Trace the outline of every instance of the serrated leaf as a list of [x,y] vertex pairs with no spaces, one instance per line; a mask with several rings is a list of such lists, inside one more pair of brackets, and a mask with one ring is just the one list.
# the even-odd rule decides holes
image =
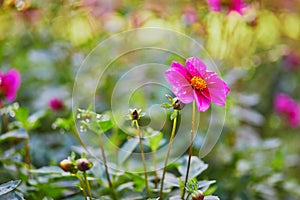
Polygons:
[[124,162],[132,153],[133,151],[139,143],[139,140],[136,138],[132,138],[130,139],[123,145],[119,151],[119,154],[118,161],[120,164]]
[[10,192],[16,188],[18,187],[18,186],[21,182],[21,180],[17,180],[13,181],[10,181],[6,183],[0,185],[0,196],[1,196]]
[[6,140],[15,139],[24,139],[28,138],[28,135],[26,131],[24,130],[26,129],[18,129],[11,131],[4,134],[0,136],[0,143],[6,141]]

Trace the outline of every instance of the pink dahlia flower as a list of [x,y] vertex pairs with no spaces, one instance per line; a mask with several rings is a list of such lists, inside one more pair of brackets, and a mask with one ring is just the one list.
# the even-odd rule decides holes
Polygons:
[[282,93],[276,95],[274,103],[275,110],[277,113],[282,115],[286,117],[288,124],[292,127],[298,127],[300,124],[300,106],[297,102],[287,95]]
[[221,10],[221,4],[220,0],[207,0],[209,6],[211,11],[218,12],[222,11]]
[[58,98],[54,98],[49,101],[49,106],[51,110],[55,111],[59,111],[63,110],[65,106],[62,100]]
[[[229,0],[229,12],[230,12],[234,11],[237,12],[242,15],[243,14],[243,10],[247,5],[243,3],[243,0]],[[207,0],[209,6],[211,11],[218,12],[222,11],[221,10],[221,0]]]
[[0,106],[2,106],[2,103],[3,97],[10,103],[16,99],[17,91],[19,89],[21,82],[21,77],[18,71],[19,70],[13,69],[10,70],[5,73],[7,74],[2,74],[1,70],[0,73]]
[[172,90],[182,103],[186,104],[190,103],[195,100],[199,111],[202,112],[206,111],[209,107],[211,102],[224,107],[226,101],[226,97],[230,89],[224,81],[220,79],[217,73],[209,71],[207,71],[206,66],[200,59],[196,57],[186,59],[186,67],[177,62],[172,62],[171,68],[165,72],[165,76],[167,80],[172,86]]

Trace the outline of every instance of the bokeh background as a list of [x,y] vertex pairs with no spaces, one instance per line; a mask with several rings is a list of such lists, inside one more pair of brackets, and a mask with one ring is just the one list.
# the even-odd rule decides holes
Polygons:
[[[72,92],[76,75],[82,63],[92,49],[105,39],[123,31],[146,27],[158,27],[173,30],[187,35],[202,44],[217,66],[223,78],[231,88],[226,107],[226,120],[221,137],[212,152],[203,159],[209,166],[202,176],[218,181],[215,185],[215,194],[224,200],[255,199],[278,199],[293,200],[300,199],[300,82],[300,0],[269,0],[245,1],[241,12],[232,11],[230,1],[226,0],[221,1],[221,11],[211,9],[206,1],[194,0],[148,0],[144,1],[132,0],[61,0],[54,1],[18,0],[0,0],[0,64],[2,73],[14,67],[19,70],[22,80],[16,102],[27,108],[34,114],[44,113],[39,126],[32,130],[30,138],[32,163],[36,168],[51,165],[57,165],[59,161],[67,156],[71,150],[70,146],[78,145],[76,138],[67,131],[56,128],[53,123],[57,117],[65,117],[72,113]],[[96,105],[97,111],[104,112],[110,110],[110,100],[114,85],[120,76],[117,67],[132,64],[137,60],[150,59],[145,55],[138,56],[130,55],[123,59],[118,60],[112,65],[117,69],[109,71],[103,84],[97,88]],[[9,144],[0,145],[0,182],[5,182],[21,175],[15,167],[7,167],[13,159],[17,162],[22,151],[19,147],[8,148]],[[157,93],[148,92],[145,96],[137,93],[134,98],[138,105],[148,105],[164,98],[165,90],[157,90]],[[175,59],[183,63],[183,59],[175,55],[165,53],[160,57],[154,57],[155,61],[170,63]],[[61,100],[65,109],[52,110],[48,103],[55,98]],[[202,114],[204,125],[209,118],[208,114]],[[201,138],[195,144],[195,150],[201,145]],[[46,188],[39,188],[43,192],[51,197]],[[92,81],[87,77],[83,84],[87,85]],[[125,138],[114,138],[121,143]],[[205,133],[204,127],[198,134]],[[99,62],[94,64],[103,68]]]

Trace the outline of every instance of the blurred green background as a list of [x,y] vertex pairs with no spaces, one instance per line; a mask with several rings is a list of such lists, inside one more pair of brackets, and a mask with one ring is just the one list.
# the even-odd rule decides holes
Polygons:
[[[136,28],[155,27],[170,29],[187,35],[201,43],[215,62],[224,80],[232,87],[228,97],[226,109],[227,113],[222,135],[213,151],[203,159],[210,166],[202,176],[217,181],[215,194],[224,200],[255,199],[273,199],[295,200],[300,199],[300,133],[300,125],[291,127],[286,116],[274,111],[274,98],[279,93],[286,93],[300,105],[300,0],[269,0],[245,1],[247,5],[243,14],[228,11],[229,1],[221,1],[222,8],[221,12],[211,12],[206,1],[194,0],[148,0],[144,1],[132,0],[59,0],[55,1],[19,0],[0,0],[0,64],[2,73],[14,67],[19,70],[22,77],[22,83],[16,100],[21,106],[26,107],[33,113],[47,110],[47,114],[41,119],[40,126],[32,131],[30,140],[33,166],[38,167],[49,165],[55,165],[69,154],[71,145],[79,145],[72,134],[61,134],[60,130],[53,129],[52,124],[57,117],[65,117],[71,114],[72,92],[76,74],[81,64],[93,48],[106,38],[120,32]],[[101,95],[96,99],[97,111],[102,112],[110,110],[110,99],[114,81],[120,77],[117,70],[109,73],[106,83],[96,90]],[[8,152],[7,145],[0,145],[0,151],[2,159],[0,167],[0,183],[20,176],[18,169],[7,167],[9,159],[15,159],[16,154]],[[152,103],[164,96],[165,90],[148,96],[148,100],[137,94],[135,100],[141,105]],[[65,102],[66,110],[59,112],[48,110],[48,102],[55,97]],[[113,66],[126,65],[144,57],[129,56],[116,62]],[[165,55],[155,60],[170,62],[179,58],[173,55]],[[208,116],[204,114],[202,119],[207,123]],[[90,81],[87,77],[85,85]]]

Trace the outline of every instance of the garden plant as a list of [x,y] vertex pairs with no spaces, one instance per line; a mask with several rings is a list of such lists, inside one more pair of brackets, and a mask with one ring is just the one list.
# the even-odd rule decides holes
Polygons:
[[300,0],[148,0],[67,0],[63,1],[13,0],[0,0],[0,200],[143,200],[296,200],[300,199],[300,25]]

